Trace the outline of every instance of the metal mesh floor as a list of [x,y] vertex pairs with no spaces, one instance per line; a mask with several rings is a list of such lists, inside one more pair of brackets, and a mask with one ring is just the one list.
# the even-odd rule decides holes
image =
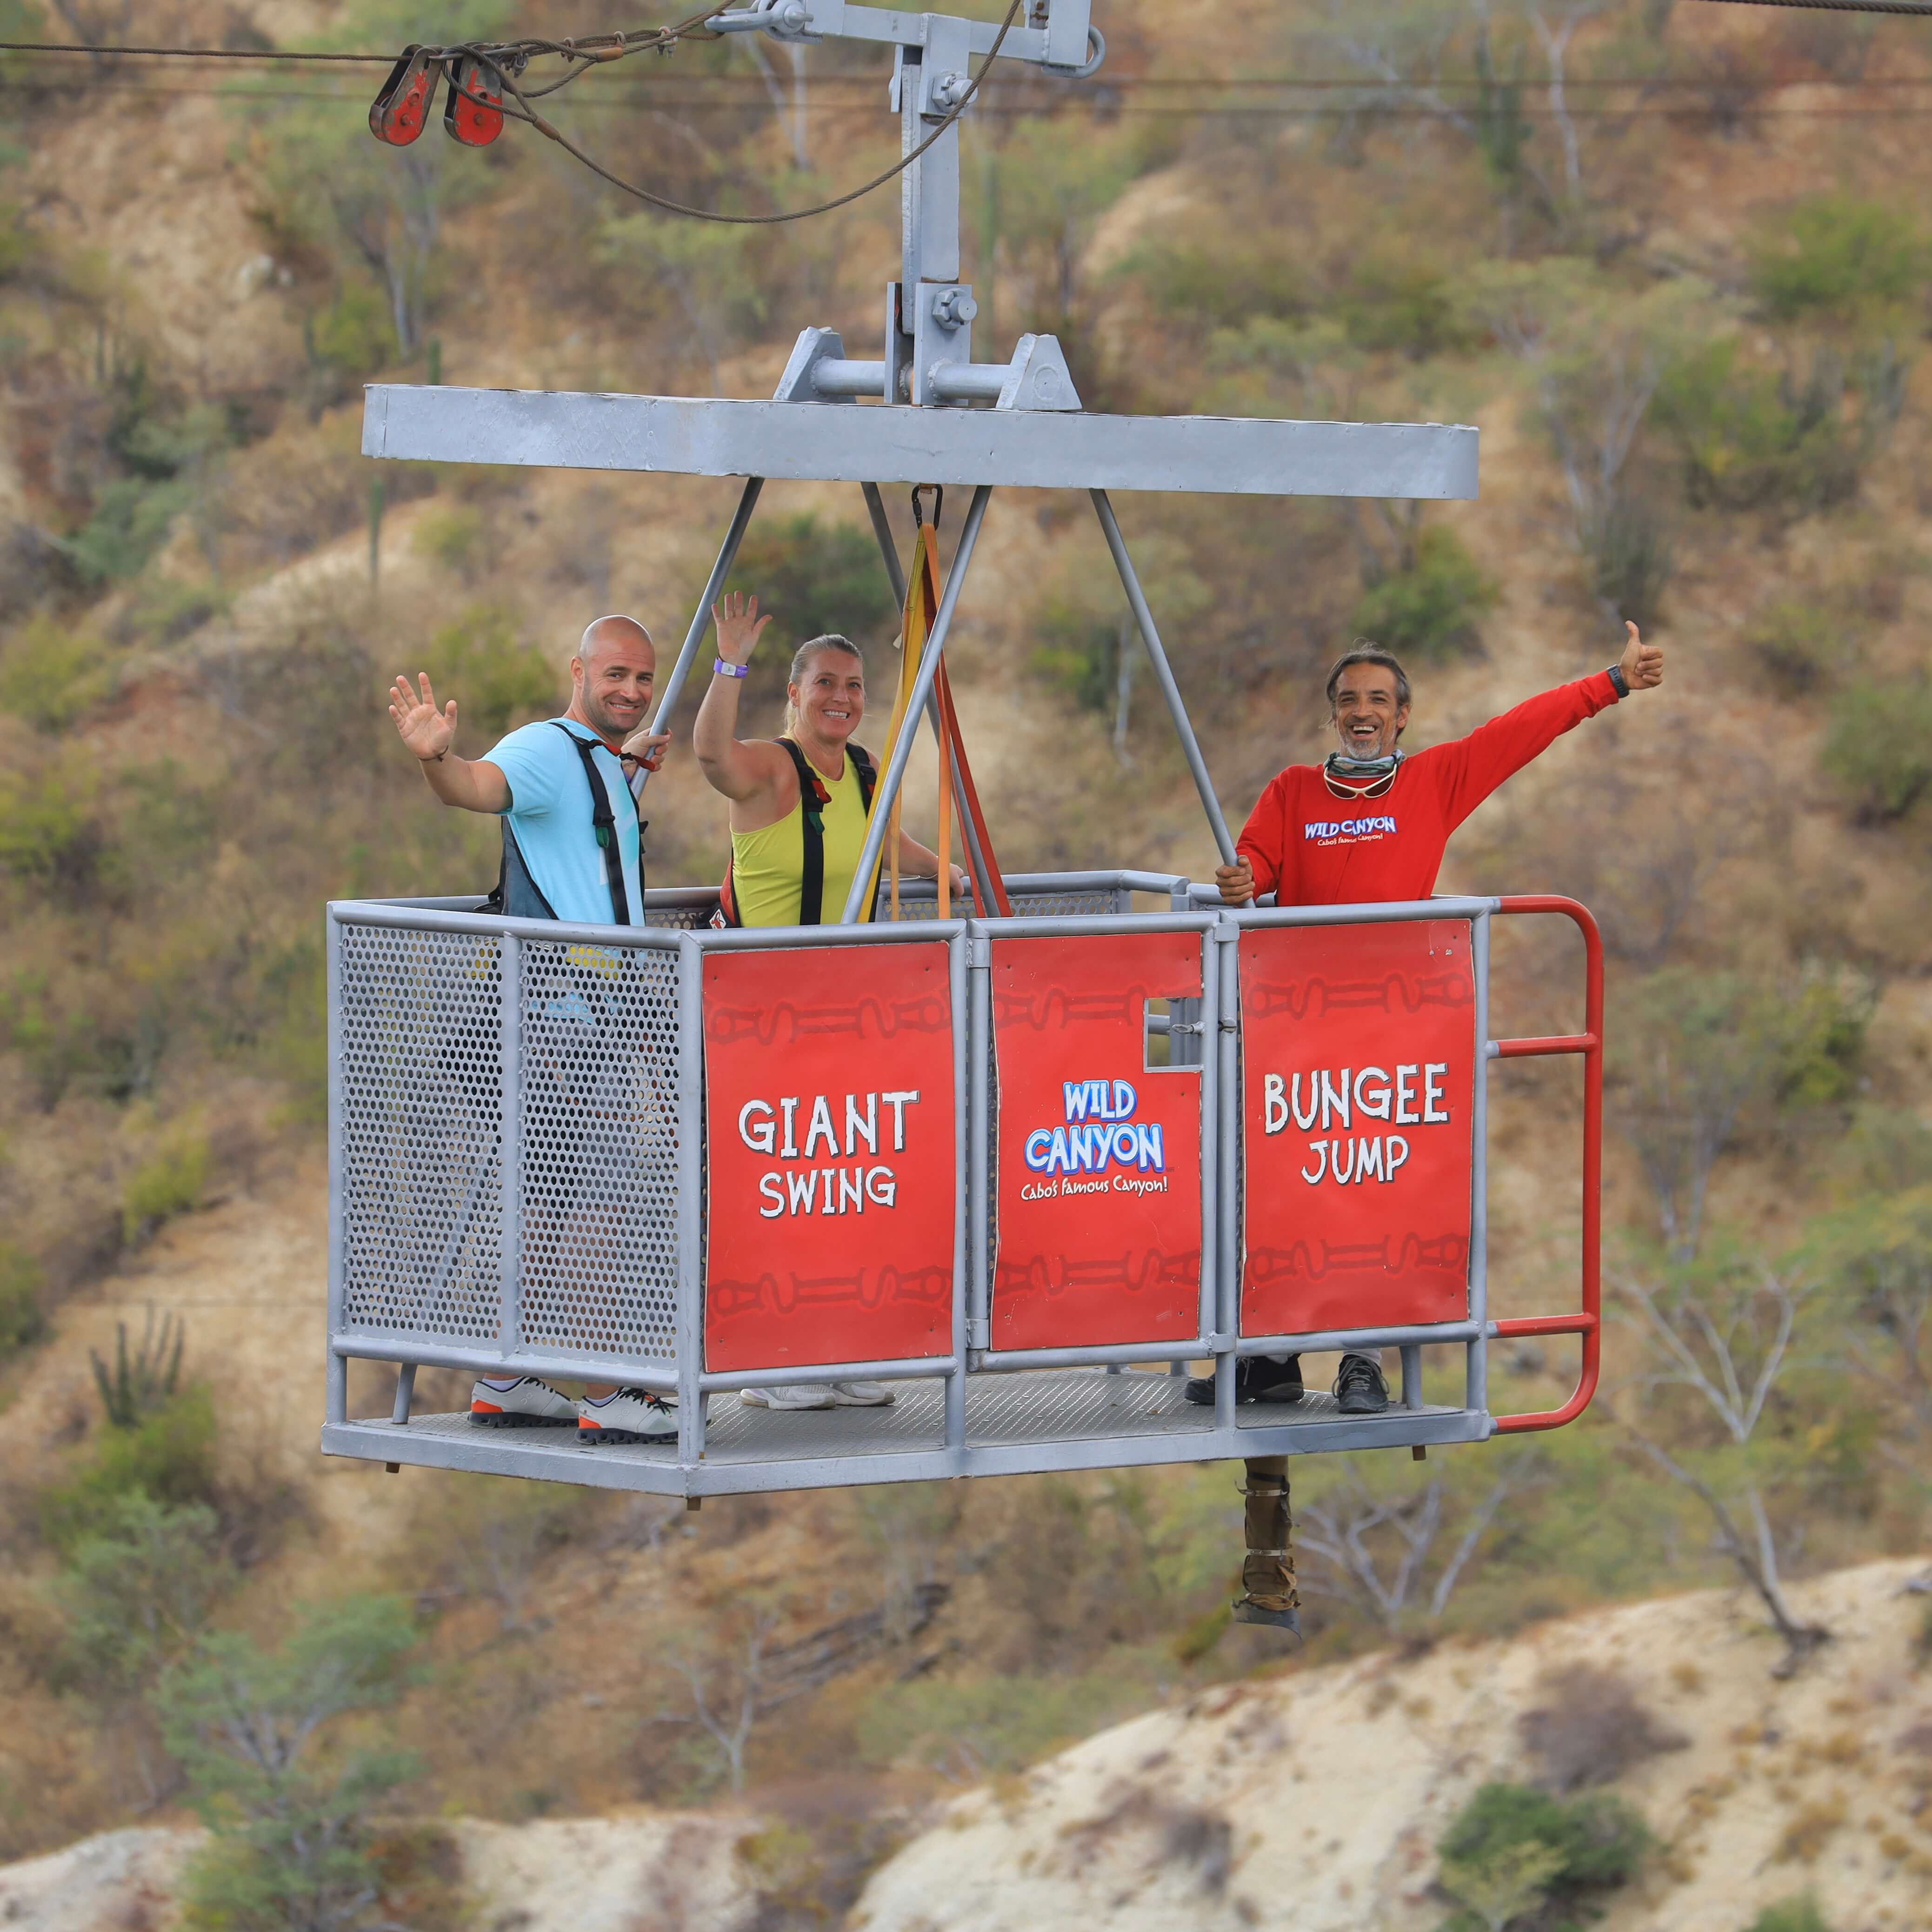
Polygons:
[[[974,1444],[1046,1443],[1210,1432],[1214,1411],[1185,1401],[1184,1378],[1138,1370],[1112,1376],[1090,1370],[972,1376],[967,1389],[967,1438]],[[707,1463],[741,1465],[936,1448],[944,1440],[944,1381],[933,1379],[893,1384],[896,1402],[884,1408],[778,1412],[745,1405],[734,1393],[711,1397],[704,1452]],[[675,1462],[674,1444],[578,1446],[564,1430],[480,1430],[459,1414],[416,1417],[410,1430],[494,1442],[562,1457],[596,1456],[669,1466]],[[1263,1427],[1286,1421],[1342,1420],[1332,1395],[1311,1391],[1299,1406],[1256,1405],[1236,1411],[1243,1427]]]

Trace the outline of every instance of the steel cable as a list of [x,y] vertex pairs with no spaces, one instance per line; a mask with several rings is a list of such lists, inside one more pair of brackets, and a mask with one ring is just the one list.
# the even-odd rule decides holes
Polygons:
[[[698,208],[657,194],[614,175],[539,115],[490,50],[479,46],[452,50],[477,56],[496,72],[502,86],[520,104],[521,112],[503,103],[502,111],[536,128],[608,184],[652,206],[683,216],[731,225],[773,225],[802,220],[831,212],[863,197],[897,177],[933,146],[955,124],[973,100],[1021,10],[1024,0],[1012,0],[995,39],[978,72],[972,76],[960,98],[931,133],[894,164],[860,186],[840,196],[807,208],[763,215],[736,214]],[[465,98],[481,106],[496,105],[465,90]]]

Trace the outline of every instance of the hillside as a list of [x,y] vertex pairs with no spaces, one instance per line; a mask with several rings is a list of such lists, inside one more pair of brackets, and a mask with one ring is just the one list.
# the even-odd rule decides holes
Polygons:
[[[367,1666],[301,1777],[376,1780],[349,1807],[357,1858],[395,1819],[464,1818],[466,1846],[605,1839],[626,1859],[668,1844],[764,1930],[834,1923],[931,1804],[946,1821],[869,1880],[871,1922],[976,1927],[1097,1911],[1115,1895],[1158,1923],[1208,1886],[1213,1911],[1296,1882],[1250,1848],[1285,1778],[1343,1820],[1364,1789],[1358,1732],[1406,1766],[1398,1806],[1313,1883],[1331,1923],[1372,1896],[1391,1927],[1451,1908],[1426,1889],[1447,1816],[1481,1777],[1540,1774],[1512,1728],[1558,1646],[1584,1641],[1692,1742],[1631,1767],[1624,1790],[1669,1843],[1610,1915],[1741,1932],[1760,1904],[1814,1885],[1838,1931],[1906,1924],[1925,1853],[1907,1659],[1913,1600],[1887,1595],[1932,1546],[1932,245],[1918,122],[1932,84],[1924,23],[1624,0],[1574,13],[1557,90],[1547,9],[1100,0],[1108,66],[1092,82],[995,76],[964,138],[981,352],[1057,333],[1090,406],[1467,422],[1482,430],[1482,499],[1467,505],[1118,498],[1226,805],[1322,746],[1322,679],[1358,634],[1396,648],[1418,686],[1412,746],[1608,662],[1618,613],[1663,642],[1664,688],[1560,741],[1457,835],[1443,888],[1576,892],[1599,913],[1610,956],[1610,1274],[1604,1395],[1585,1424],[1540,1441],[1498,1442],[1422,1464],[1332,1457],[1297,1471],[1308,1649],[1229,1629],[1238,1503],[1225,1469],[662,1505],[323,1462],[321,906],[332,896],[462,890],[494,874],[494,829],[436,810],[398,752],[378,694],[392,674],[427,668],[462,704],[464,749],[557,702],[572,642],[590,616],[630,609],[680,638],[736,494],[728,482],[394,465],[358,455],[367,380],[769,394],[807,322],[868,343],[898,232],[890,190],[824,220],[747,235],[638,212],[514,128],[485,154],[434,136],[401,174],[365,133],[364,70],[142,67],[103,57],[0,56],[0,1857],[25,1860],[95,1834],[175,1832],[232,1768],[196,1754],[180,1701],[212,1657],[259,1690],[313,1628]],[[996,500],[950,651],[975,766],[1009,868],[1130,862],[1204,876],[1214,858],[1084,506],[1042,492]],[[825,48],[806,56],[802,118],[739,44],[599,73],[569,96],[572,127],[620,172],[706,205],[769,212],[874,171],[892,149],[879,62]],[[390,49],[407,38],[583,29],[552,0],[177,0],[0,8],[1,38],[90,32],[232,49]],[[1494,1076],[1492,1258],[1497,1306],[1517,1314],[1571,1304],[1578,1091],[1574,1069],[1512,1065]],[[736,580],[782,619],[767,652],[822,628],[850,629],[886,673],[892,625],[856,491],[768,492]],[[706,880],[725,844],[684,739],[651,795],[652,880]],[[1577,958],[1567,938],[1502,935],[1495,962],[1499,1030],[1574,1023]],[[1778,1680],[1756,1594],[1827,1602],[1835,1639]],[[1566,1390],[1569,1344],[1511,1349],[1495,1366],[1499,1407]],[[117,1414],[89,1358],[185,1329]],[[1252,1786],[1216,1782],[1232,1729],[1280,1722]],[[1763,1400],[1721,1414],[1672,1349]],[[706,1731],[707,1698],[752,1713],[736,1759]],[[1817,1744],[1826,1770],[1731,1733],[1766,1726]],[[440,1884],[391,1845],[391,1917],[410,1884]],[[780,681],[760,658],[748,708],[775,724]],[[1346,1777],[1304,1760],[1305,1732],[1334,1735]],[[910,824],[932,820],[931,767],[915,761]],[[778,1834],[730,1876],[748,1817]],[[387,1408],[373,1370],[352,1383],[358,1412]]]
[[[1832,1574],[1804,1587],[1803,1610],[1835,1634],[1816,1669],[1782,1682],[1766,1674],[1766,1631],[1731,1595],[1707,1592],[1556,1621],[1511,1643],[1460,1642],[1224,1686],[1108,1730],[1012,1779],[969,1791],[937,1807],[868,1883],[848,1922],[872,1932],[994,1932],[1052,1924],[1102,1922],[1131,1932],[1288,1924],[1326,1928],[1432,1927],[1446,1907],[1436,1841],[1480,1785],[1523,1781],[1628,1801],[1657,1840],[1636,1875],[1600,1895],[1604,1932],[1730,1932],[1765,1906],[1809,1892],[1831,1923],[1906,1929],[1924,1925],[1932,1848],[1932,1702],[1924,1674],[1925,1575],[1894,1562]],[[807,1895],[817,1877],[811,1841],[780,1816],[730,1808],[700,1814],[620,1811],[604,1821],[446,1826],[454,1867],[481,1922],[538,1932],[663,1924],[746,1932]],[[137,1922],[164,1932],[188,1834],[127,1831],[0,1870],[0,1916],[28,1932],[79,1932]]]

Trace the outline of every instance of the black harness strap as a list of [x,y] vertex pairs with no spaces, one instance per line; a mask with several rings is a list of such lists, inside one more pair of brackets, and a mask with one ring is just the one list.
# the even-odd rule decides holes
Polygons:
[[[585,740],[557,720],[548,720],[574,745],[583,765],[592,797],[593,834],[602,853],[614,924],[632,925],[622,859],[610,798],[593,755],[598,740]],[[556,919],[556,914],[533,879],[506,814],[501,820],[502,854],[497,884],[482,908],[484,911],[514,916]],[[643,821],[638,820],[638,862],[640,893],[644,886]]]
[[[802,849],[800,883],[800,925],[815,926],[824,922],[824,845],[823,812],[831,800],[828,787],[795,742],[787,736],[775,741],[788,752],[794,766],[799,785]],[[848,744],[847,752],[859,781],[862,813],[868,818],[876,782],[876,768],[868,753],[856,744]],[[729,863],[721,894],[721,910],[728,926],[742,926],[736,904],[733,866]]]
[[[621,854],[618,847],[614,815],[606,785],[595,760],[596,741],[582,739],[560,722],[551,720],[553,726],[563,733],[576,748],[586,775],[592,800],[592,821],[596,839],[602,851],[611,902],[614,923],[623,926],[632,924]],[[640,825],[639,839],[639,868],[641,892],[643,854]]]

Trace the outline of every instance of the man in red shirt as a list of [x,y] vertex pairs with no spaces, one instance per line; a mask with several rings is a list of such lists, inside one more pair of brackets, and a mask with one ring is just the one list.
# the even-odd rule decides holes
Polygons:
[[[1627,622],[1628,642],[1618,664],[1533,698],[1462,737],[1408,756],[1398,748],[1411,709],[1411,686],[1396,657],[1361,640],[1332,669],[1326,688],[1340,748],[1321,765],[1289,766],[1267,786],[1238,840],[1238,862],[1216,872],[1224,903],[1241,906],[1270,891],[1280,906],[1416,901],[1432,893],[1450,836],[1490,794],[1567,731],[1628,695],[1661,684],[1664,653]],[[1298,1629],[1292,1569],[1287,1566],[1288,1510],[1286,1458],[1249,1460],[1249,1553],[1236,1618]],[[1237,1402],[1298,1403],[1304,1393],[1298,1358],[1242,1359],[1235,1373]],[[1334,1388],[1343,1413],[1374,1414],[1388,1406],[1388,1387],[1378,1360],[1364,1354],[1344,1354]],[[1188,1400],[1211,1405],[1212,1378],[1190,1382]]]

